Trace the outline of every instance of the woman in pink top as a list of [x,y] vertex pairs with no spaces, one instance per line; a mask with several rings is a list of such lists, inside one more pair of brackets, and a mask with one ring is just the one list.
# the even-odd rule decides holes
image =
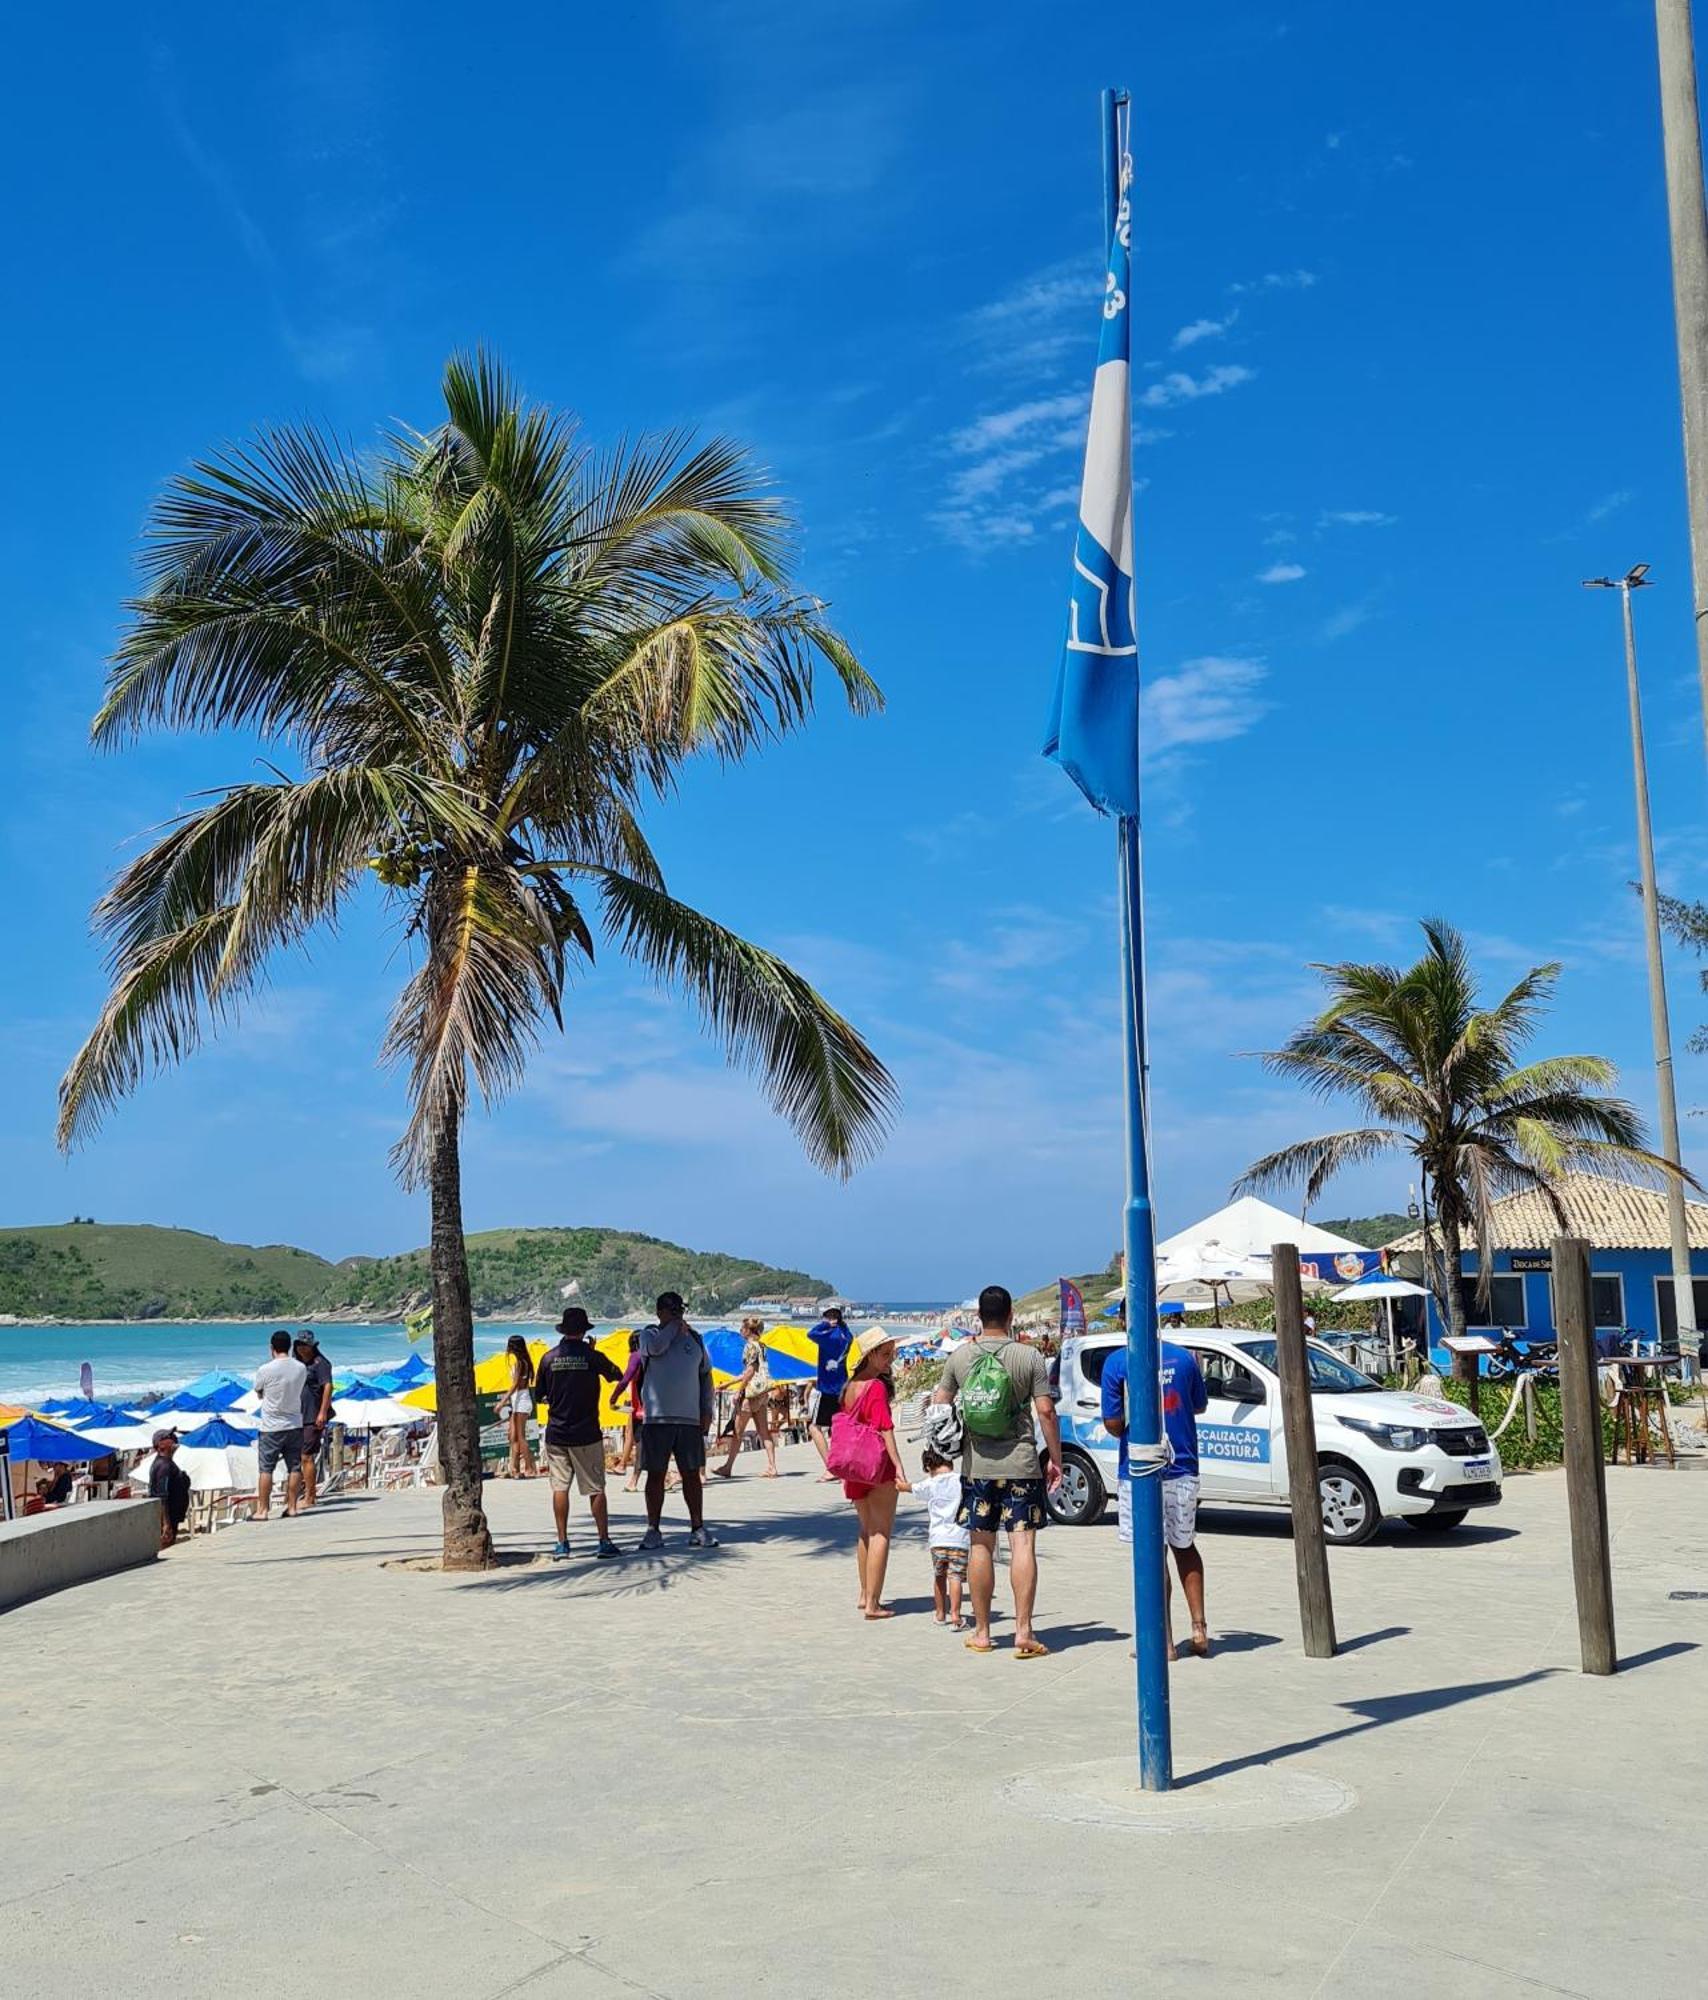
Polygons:
[[881,1602],[898,1494],[912,1491],[899,1454],[892,1415],[890,1370],[896,1350],[896,1339],[875,1328],[862,1338],[861,1361],[843,1390],[840,1407],[859,1423],[879,1432],[889,1460],[889,1476],[874,1485],[844,1480],[845,1495],[854,1504],[859,1524],[857,1555],[860,1593],[858,1607],[868,1620],[890,1619],[895,1614]]

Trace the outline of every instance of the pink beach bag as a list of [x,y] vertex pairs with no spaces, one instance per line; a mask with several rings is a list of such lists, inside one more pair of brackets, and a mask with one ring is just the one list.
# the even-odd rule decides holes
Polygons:
[[883,1476],[890,1460],[881,1434],[849,1410],[839,1410],[832,1421],[826,1461],[827,1471],[853,1484],[875,1485]]

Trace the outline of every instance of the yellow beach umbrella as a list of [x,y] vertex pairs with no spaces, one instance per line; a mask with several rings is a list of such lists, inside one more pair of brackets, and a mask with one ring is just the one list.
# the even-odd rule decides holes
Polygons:
[[[504,1393],[510,1386],[510,1357],[507,1349],[499,1349],[477,1364],[474,1371],[474,1384],[477,1395],[494,1395]],[[403,1395],[396,1400],[430,1411],[437,1411],[435,1384],[429,1381]],[[527,1346],[533,1365],[537,1369],[541,1358],[552,1343],[545,1340],[529,1340]]]

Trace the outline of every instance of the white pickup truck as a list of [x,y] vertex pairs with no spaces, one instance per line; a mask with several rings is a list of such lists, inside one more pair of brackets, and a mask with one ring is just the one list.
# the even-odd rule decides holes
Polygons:
[[[1495,1446],[1465,1408],[1450,1401],[1385,1389],[1317,1341],[1308,1344],[1325,1538],[1344,1546],[1366,1542],[1388,1516],[1417,1528],[1452,1529],[1473,1509],[1500,1503],[1502,1468]],[[1274,1337],[1240,1330],[1212,1333],[1195,1330],[1173,1341],[1195,1354],[1203,1374],[1209,1404],[1198,1422],[1201,1502],[1288,1506],[1288,1475]],[[1075,1526],[1098,1521],[1117,1482],[1117,1445],[1101,1424],[1101,1377],[1107,1358],[1125,1342],[1120,1333],[1093,1333],[1063,1344],[1058,1411],[1063,1437],[1063,1481],[1049,1504],[1054,1519]]]

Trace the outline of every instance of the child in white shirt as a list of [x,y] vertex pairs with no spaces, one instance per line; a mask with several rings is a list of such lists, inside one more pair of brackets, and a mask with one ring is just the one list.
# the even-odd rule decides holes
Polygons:
[[961,1476],[944,1456],[929,1447],[923,1453],[924,1477],[913,1482],[913,1492],[925,1499],[929,1510],[928,1540],[933,1567],[934,1622],[956,1632],[962,1628],[962,1594],[968,1566],[970,1529],[955,1519],[961,1503]]

